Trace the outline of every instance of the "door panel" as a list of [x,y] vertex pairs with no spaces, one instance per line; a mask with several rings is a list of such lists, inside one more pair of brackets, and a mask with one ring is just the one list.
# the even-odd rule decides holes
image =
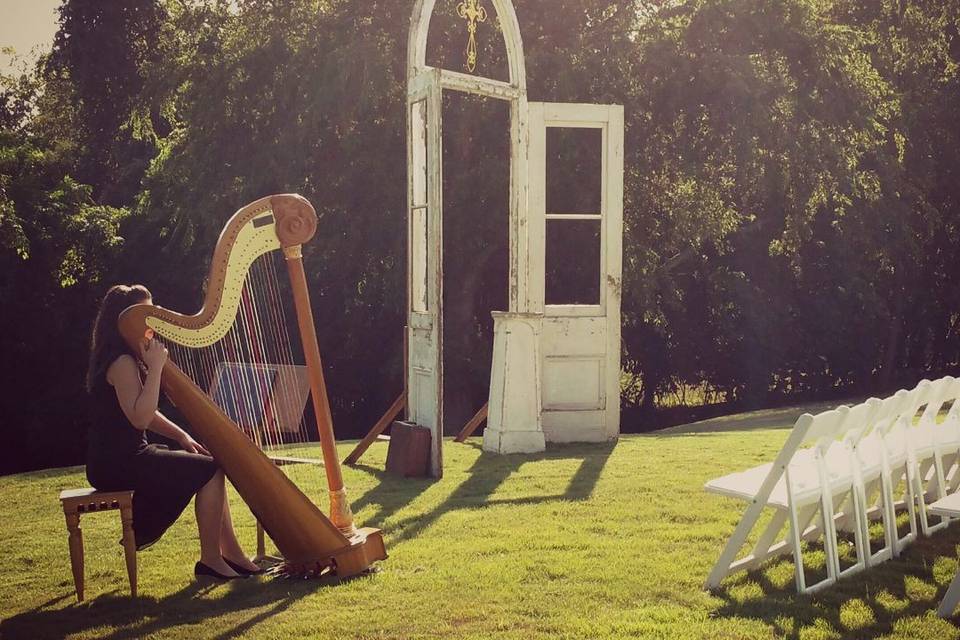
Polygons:
[[408,357],[407,361],[408,407],[408,420],[430,429],[432,434],[431,471],[434,477],[442,476],[442,364],[440,347],[442,336],[442,266],[441,254],[442,240],[442,192],[440,87],[435,78],[408,97],[408,256]]
[[531,288],[534,306],[544,310],[541,347],[543,381],[541,388],[543,429],[548,441],[603,441],[619,436],[620,311],[622,250],[623,118],[621,106],[530,103],[530,221],[533,229],[540,229],[531,245],[531,260],[543,268],[533,268]]

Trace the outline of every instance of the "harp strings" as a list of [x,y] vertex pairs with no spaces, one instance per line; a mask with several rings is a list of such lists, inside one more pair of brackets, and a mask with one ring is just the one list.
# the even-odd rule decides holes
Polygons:
[[278,273],[282,259],[278,252],[270,252],[257,259],[247,273],[236,318],[224,338],[211,346],[197,349],[166,341],[172,359],[263,451],[278,454],[289,448],[305,445],[313,439],[304,414],[309,387],[306,371],[298,348],[291,340],[286,301],[290,299],[281,283]]

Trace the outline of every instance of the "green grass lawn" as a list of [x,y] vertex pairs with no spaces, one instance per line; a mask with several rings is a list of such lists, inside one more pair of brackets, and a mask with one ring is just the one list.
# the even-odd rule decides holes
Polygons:
[[[385,532],[389,556],[377,573],[345,582],[262,579],[202,587],[193,582],[192,568],[199,552],[192,509],[154,546],[139,554],[140,598],[129,598],[116,512],[86,516],[82,521],[86,547],[87,602],[76,604],[69,566],[66,531],[56,494],[63,488],[86,486],[81,467],[0,477],[0,557],[0,638],[96,637],[317,638],[711,638],[960,638],[956,621],[938,620],[934,611],[956,569],[960,524],[915,543],[902,557],[843,581],[816,596],[797,596],[790,560],[769,563],[760,571],[731,577],[717,594],[701,590],[705,578],[745,505],[704,493],[701,485],[710,478],[773,459],[797,411],[765,412],[642,436],[624,436],[614,445],[556,446],[536,456],[497,456],[481,453],[477,438],[467,445],[445,444],[445,476],[441,481],[401,480],[382,474],[386,446],[374,445],[358,468],[344,470],[358,524],[380,526]],[[309,495],[322,496],[322,469],[300,466],[286,468]],[[235,494],[231,499],[243,541],[254,550],[254,522]],[[813,571],[824,555],[811,548],[808,560]]]

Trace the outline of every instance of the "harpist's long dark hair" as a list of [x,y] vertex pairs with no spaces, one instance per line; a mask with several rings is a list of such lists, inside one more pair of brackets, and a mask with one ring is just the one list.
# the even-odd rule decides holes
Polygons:
[[131,352],[121,337],[117,324],[118,317],[123,310],[132,305],[144,302],[152,297],[150,291],[142,285],[115,285],[108,290],[102,301],[93,327],[88,368],[86,378],[86,390],[91,392],[99,378],[117,357]]

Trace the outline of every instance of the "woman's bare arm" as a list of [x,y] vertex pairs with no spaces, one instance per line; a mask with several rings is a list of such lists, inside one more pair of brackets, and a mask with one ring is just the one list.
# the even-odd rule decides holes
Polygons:
[[192,453],[198,453],[209,455],[208,451],[181,428],[157,410],[148,428],[152,431],[177,442],[185,450]]
[[114,386],[118,401],[125,415],[132,425],[141,430],[146,429],[150,426],[157,411],[159,398],[161,371],[163,367],[154,367],[149,369],[145,381],[141,381],[139,369],[133,357],[128,355],[123,355],[112,363],[107,371],[107,381]]

